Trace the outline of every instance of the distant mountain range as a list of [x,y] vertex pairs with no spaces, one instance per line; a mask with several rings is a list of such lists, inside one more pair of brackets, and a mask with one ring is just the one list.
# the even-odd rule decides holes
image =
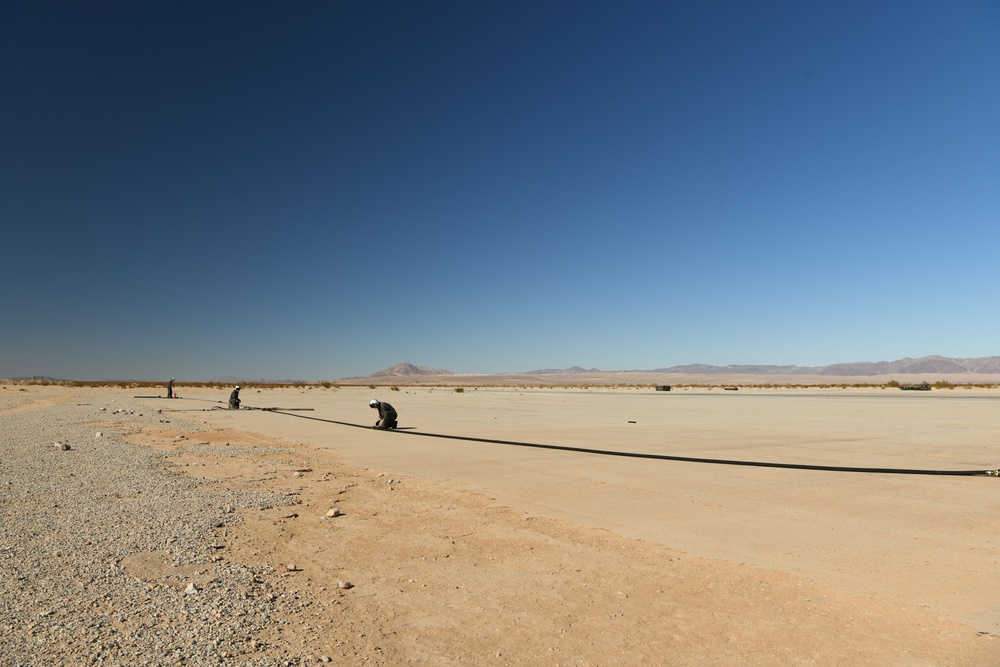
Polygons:
[[283,384],[283,385],[306,384],[306,381],[299,379],[257,379],[235,376],[219,376],[208,379],[208,383],[230,385],[230,384],[251,385]]
[[[684,374],[804,375],[855,376],[868,376],[902,374],[1000,374],[1000,356],[973,358],[951,358],[935,355],[914,359],[909,357],[893,361],[841,363],[823,366],[807,367],[792,365],[736,365],[718,366],[702,364],[682,365],[634,372]],[[563,374],[604,372],[597,369],[585,369],[576,366],[563,370],[548,369],[529,372],[533,374]]]
[[719,374],[726,373],[773,375],[818,375],[841,376],[867,376],[901,374],[960,374],[964,373],[977,374],[993,374],[1000,373],[1000,356],[973,358],[951,358],[935,355],[914,359],[909,357],[893,361],[841,363],[815,367],[760,365],[730,365],[724,367],[705,365],[676,366],[664,369],[658,369],[653,372]]
[[600,373],[605,372],[595,368],[585,369],[578,366],[574,366],[566,369],[544,369],[529,371],[525,374],[557,375],[564,374]]
[[[542,369],[525,372],[532,375],[562,375],[608,373],[614,372],[684,374],[796,375],[845,376],[869,376],[931,374],[1000,374],[1000,356],[973,358],[953,358],[934,355],[914,359],[908,357],[893,361],[840,363],[831,365],[807,367],[792,365],[736,365],[718,366],[703,364],[682,365],[648,370],[606,371],[595,368],[584,368],[577,366],[564,369]],[[368,377],[435,375],[455,375],[451,371],[421,367],[408,363],[402,363],[372,374]]]
[[[782,376],[789,375],[833,376],[850,377],[935,374],[1000,375],[1000,356],[972,358],[954,358],[932,355],[914,359],[908,357],[893,361],[841,363],[823,366],[769,365],[736,365],[718,366],[703,364],[682,365],[646,370],[624,370],[612,371],[576,366],[564,369],[547,368],[519,373],[504,373],[495,375],[537,375],[541,376],[625,373]],[[405,362],[365,376],[369,378],[391,377],[446,376],[457,375],[451,371],[418,366]],[[249,379],[245,377],[227,376],[210,378],[209,383],[258,385],[277,384],[308,384],[303,380]],[[6,378],[15,381],[36,381],[63,382],[67,380],[43,376]]]

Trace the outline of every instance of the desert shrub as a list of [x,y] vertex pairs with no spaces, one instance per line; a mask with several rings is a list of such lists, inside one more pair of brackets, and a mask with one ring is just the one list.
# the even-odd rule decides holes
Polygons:
[[390,389],[392,391],[400,391],[400,388],[397,386],[391,386]]
[[460,387],[456,387],[454,391],[457,393],[462,393],[464,392],[464,388]]

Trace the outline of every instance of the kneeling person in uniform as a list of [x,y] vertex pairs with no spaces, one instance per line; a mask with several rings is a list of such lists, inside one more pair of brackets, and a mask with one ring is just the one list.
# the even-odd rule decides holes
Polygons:
[[369,403],[371,408],[378,409],[379,415],[379,419],[373,427],[374,429],[387,430],[392,429],[397,427],[397,422],[398,416],[396,411],[390,404],[373,399]]

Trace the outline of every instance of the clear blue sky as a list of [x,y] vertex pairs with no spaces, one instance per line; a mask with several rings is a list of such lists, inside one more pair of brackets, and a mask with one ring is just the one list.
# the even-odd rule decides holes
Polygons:
[[405,2],[18,2],[0,7],[0,262],[0,376],[45,375],[75,379],[206,379],[222,375],[317,380],[367,374],[402,361],[460,372],[512,372],[577,365],[607,370],[646,369],[689,363],[818,365],[938,354],[965,357],[1000,355],[1000,266],[1000,3],[994,1],[696,2]]

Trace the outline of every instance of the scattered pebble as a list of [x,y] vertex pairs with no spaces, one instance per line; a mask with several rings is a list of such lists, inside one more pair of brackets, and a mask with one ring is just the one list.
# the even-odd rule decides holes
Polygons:
[[333,508],[326,513],[326,517],[338,517],[343,515],[343,512],[338,508]]
[[[216,532],[239,523],[238,509],[294,505],[294,498],[284,493],[253,492],[245,489],[207,490],[202,482],[172,472],[161,451],[126,443],[125,434],[159,427],[157,416],[121,410],[122,430],[101,431],[101,447],[80,446],[75,456],[38,456],[39,445],[63,452],[94,438],[92,405],[61,404],[4,416],[0,469],[17,473],[0,480],[0,588],[0,665],[247,665],[277,667],[282,661],[303,666],[306,649],[291,648],[279,659],[268,656],[274,645],[263,640],[281,619],[301,611],[296,596],[285,595],[274,567],[218,560]],[[140,578],[129,568],[133,558],[168,551],[171,567],[198,566],[188,579]],[[205,430],[199,424],[182,422],[186,432]],[[57,429],[58,438],[43,436],[48,429]]]

